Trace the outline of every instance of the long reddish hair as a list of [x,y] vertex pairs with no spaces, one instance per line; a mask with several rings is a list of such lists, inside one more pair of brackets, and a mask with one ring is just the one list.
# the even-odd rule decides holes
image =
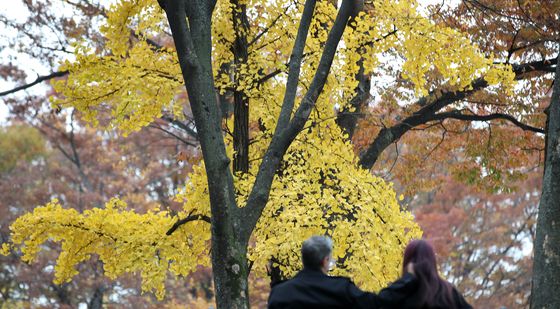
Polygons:
[[407,246],[404,253],[403,264],[403,275],[406,271],[407,265],[412,262],[414,268],[414,272],[419,281],[419,287],[417,291],[417,296],[419,301],[418,308],[431,308],[435,307],[442,308],[456,308],[453,298],[453,288],[450,283],[440,277],[437,270],[436,257],[432,246],[426,240],[413,240]]

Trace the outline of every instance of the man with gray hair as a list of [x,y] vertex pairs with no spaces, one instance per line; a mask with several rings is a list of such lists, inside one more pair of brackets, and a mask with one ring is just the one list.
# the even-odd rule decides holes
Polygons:
[[416,280],[411,276],[403,285],[391,290],[390,299],[382,299],[376,294],[360,290],[349,278],[336,276],[327,276],[328,271],[335,265],[332,254],[332,240],[326,236],[314,236],[304,241],[301,249],[303,269],[292,279],[274,286],[269,296],[268,309],[295,309],[304,308],[308,309],[319,308],[379,308],[402,298],[401,288],[407,290],[417,284]]
[[334,266],[334,262],[332,258],[332,241],[329,237],[323,236],[312,236],[303,243],[301,251],[302,255],[302,260],[304,267],[311,269],[320,270],[325,274]]

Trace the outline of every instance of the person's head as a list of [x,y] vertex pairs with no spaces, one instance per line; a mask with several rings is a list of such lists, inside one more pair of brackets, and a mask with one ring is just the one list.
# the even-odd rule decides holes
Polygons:
[[325,236],[312,236],[303,242],[302,249],[301,247],[302,260],[304,268],[323,271],[325,274],[329,270],[332,259],[332,241],[329,237]]
[[436,258],[435,253],[431,245],[427,241],[423,240],[412,240],[407,246],[404,253],[403,262],[403,275],[406,271],[408,263],[413,263],[415,271],[417,267],[423,268],[426,271],[432,276],[438,276]]
[[435,253],[433,248],[426,240],[412,240],[407,246],[404,253],[403,262],[403,275],[407,270],[409,262],[413,264],[414,275],[419,279],[419,288],[418,293],[421,297],[419,305],[427,305],[427,307],[435,307],[454,308],[451,285],[440,277],[438,273]]

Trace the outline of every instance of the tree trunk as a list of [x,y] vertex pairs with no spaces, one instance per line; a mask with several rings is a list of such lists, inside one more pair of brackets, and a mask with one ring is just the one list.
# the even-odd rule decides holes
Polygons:
[[221,125],[221,116],[214,87],[211,59],[211,18],[216,0],[157,0],[166,13],[175,44],[180,65],[203,154],[207,174],[212,218],[211,223],[211,235],[212,263],[217,307],[232,309],[249,308],[247,277],[248,276],[247,247],[250,236],[268,200],[274,175],[288,147],[303,128],[326,82],[337,48],[354,6],[352,0],[343,1],[333,26],[330,31],[315,75],[300,105],[291,120],[305,40],[310,26],[316,0],[306,0],[292,55],[284,100],[273,138],[259,168],[253,188],[249,196],[245,207],[239,209],[236,204],[233,176],[229,167],[230,161],[226,154]]
[[369,75],[364,74],[363,59],[360,59],[358,64],[360,68],[356,76],[359,85],[354,90],[355,94],[348,106],[346,106],[341,110],[337,116],[336,122],[343,130],[348,135],[348,139],[351,140],[353,136],[359,119],[364,107],[367,106],[367,102],[370,96],[371,80]]
[[531,298],[531,309],[552,308],[560,308],[560,262],[560,67],[557,63],[553,92],[549,109],[546,133],[546,153],[542,194],[539,206],[534,254],[533,279]]
[[232,233],[229,237],[219,236],[221,237],[214,236],[214,229],[213,227],[212,244],[212,266],[214,281],[217,308],[227,308],[236,309],[249,308],[248,287],[248,271],[247,249],[248,244],[238,240]]
[[71,297],[68,287],[68,284],[64,284],[60,285],[52,284],[51,286],[53,289],[60,304],[65,305],[72,306]]
[[[219,94],[219,102],[222,118],[225,119],[229,118],[232,115],[233,111],[233,92],[230,90],[226,90],[224,94]],[[220,68],[219,75],[224,74],[230,75],[231,73],[231,63],[227,63],[222,65]]]
[[246,252],[249,235],[239,232],[244,230],[242,226],[236,203],[232,175],[229,168],[230,161],[226,153],[221,127],[221,115],[217,100],[212,73],[211,56],[211,16],[216,1],[167,0],[159,2],[167,15],[177,52],[203,154],[207,174],[212,218],[211,223],[211,257],[216,295],[217,308],[229,308],[236,309],[249,308],[247,277],[248,273]]
[[[234,146],[233,167],[235,172],[247,173],[249,168],[249,100],[243,91],[234,90],[234,125],[233,140]],[[248,44],[246,35],[249,33],[249,24],[246,13],[246,5],[241,3],[237,0],[231,0],[233,11],[233,23],[236,38],[232,48],[236,69],[247,63],[248,53]]]
[[98,286],[95,290],[93,295],[88,304],[88,309],[102,309],[103,303],[103,299],[104,289],[102,286]]

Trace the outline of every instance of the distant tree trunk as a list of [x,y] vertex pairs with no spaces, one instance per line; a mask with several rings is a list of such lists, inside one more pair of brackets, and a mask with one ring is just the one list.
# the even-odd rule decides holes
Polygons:
[[560,190],[560,66],[556,64],[556,73],[551,101],[548,111],[548,118],[546,132],[546,155],[542,194],[539,206],[536,235],[534,247],[533,284],[532,286],[531,309],[554,308],[560,308]]
[[103,306],[103,301],[104,289],[102,286],[98,286],[95,290],[93,295],[88,304],[88,309],[101,309]]
[[52,284],[52,287],[58,299],[58,301],[61,305],[65,305],[72,306],[71,297],[70,293],[68,289],[68,284],[64,284],[60,285]]

